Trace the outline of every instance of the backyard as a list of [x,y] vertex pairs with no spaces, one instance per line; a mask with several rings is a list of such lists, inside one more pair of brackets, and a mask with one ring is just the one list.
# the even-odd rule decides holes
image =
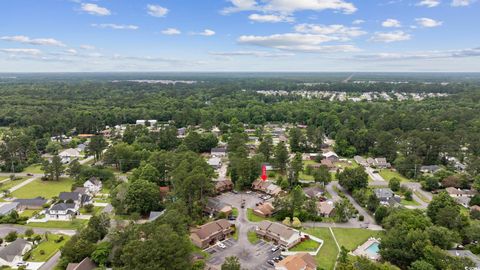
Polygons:
[[410,180],[398,173],[398,172],[391,169],[381,169],[383,170],[379,170],[379,174],[387,181],[389,181],[393,178],[396,178],[403,182],[409,181]]
[[[42,242],[32,251],[28,261],[37,262],[42,262],[46,261],[50,258],[68,241],[69,237],[67,236],[55,235],[49,234],[48,236],[48,240]],[[63,237],[63,240],[56,243],[60,237]]]
[[265,218],[258,216],[253,213],[253,209],[249,208],[247,210],[247,219],[252,222],[260,222],[264,220],[269,220],[274,221],[274,218],[270,217],[271,218]]
[[288,251],[297,252],[303,251],[301,252],[315,252],[318,248],[320,244],[320,243],[317,242],[310,239],[309,239],[298,244]]
[[60,181],[43,181],[38,179],[19,189],[13,192],[10,196],[18,198],[30,198],[43,197],[49,199],[53,197],[58,196],[60,192],[70,192],[73,182],[73,180],[69,178],[61,178]]
[[57,221],[37,222],[32,222],[27,224],[28,227],[46,228],[65,229],[78,229],[82,227],[89,222],[86,220],[75,219],[71,221]]
[[[324,241],[323,245],[319,252],[315,258],[319,267],[328,270],[333,270],[339,252],[333,237],[328,228],[310,228],[304,231],[321,239]],[[343,246],[349,250],[353,250],[366,241],[369,237],[381,237],[384,232],[362,229],[333,228],[332,229],[340,246]]]

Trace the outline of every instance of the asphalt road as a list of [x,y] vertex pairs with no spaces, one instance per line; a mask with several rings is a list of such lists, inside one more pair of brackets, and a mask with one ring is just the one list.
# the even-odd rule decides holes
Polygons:
[[63,229],[47,228],[37,228],[18,225],[4,224],[0,224],[0,237],[5,237],[8,233],[12,231],[16,231],[17,233],[22,234],[28,229],[33,229],[35,233],[39,234],[43,234],[47,232],[54,234],[62,234],[71,236],[75,234],[76,234],[76,230]]

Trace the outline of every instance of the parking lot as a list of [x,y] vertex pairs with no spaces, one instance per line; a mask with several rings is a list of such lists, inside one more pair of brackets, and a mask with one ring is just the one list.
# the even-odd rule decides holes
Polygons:
[[270,243],[261,241],[254,245],[244,246],[239,245],[234,239],[229,239],[221,242],[227,247],[222,248],[216,245],[204,250],[212,255],[211,256],[207,263],[211,265],[220,265],[224,262],[226,257],[233,256],[238,257],[242,265],[242,269],[261,270],[270,270],[275,268],[266,262],[280,255],[280,250],[273,252],[271,251],[274,246]]

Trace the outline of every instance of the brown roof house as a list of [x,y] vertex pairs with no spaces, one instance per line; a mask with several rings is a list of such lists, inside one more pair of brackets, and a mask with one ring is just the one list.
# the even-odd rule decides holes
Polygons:
[[210,245],[214,244],[218,241],[224,240],[226,238],[234,232],[234,225],[229,222],[225,219],[219,219],[221,220],[214,221],[203,225],[197,228],[191,230],[190,239],[194,245],[200,248],[204,249]]
[[232,212],[232,206],[228,204],[224,203],[219,200],[215,198],[208,198],[207,203],[205,207],[205,212],[211,215],[223,214],[226,216],[230,215]]
[[216,181],[215,184],[215,191],[218,193],[220,193],[232,190],[234,186],[233,182],[232,181],[227,179],[227,180]]
[[316,204],[317,208],[317,212],[319,216],[326,217],[330,217],[333,213],[335,207],[332,201],[324,201],[322,202],[317,202]]
[[263,181],[260,179],[256,180],[252,183],[252,189],[255,190],[263,192],[270,195],[275,196],[279,195],[282,191],[282,189],[278,186],[269,181]]
[[67,266],[66,270],[93,270],[97,268],[96,264],[89,258],[88,257],[84,259],[79,263],[69,263]]
[[273,213],[274,211],[274,207],[271,203],[267,202],[265,203],[259,204],[253,211],[254,214],[258,216],[266,218],[266,217],[270,217]]
[[275,223],[268,221],[262,221],[256,228],[257,235],[275,243],[283,246],[287,248],[291,248],[297,244],[301,241],[301,237],[300,232],[279,223]]
[[275,266],[275,270],[316,270],[317,268],[316,262],[314,257],[311,255],[307,253],[297,253],[299,254],[291,255],[289,256],[284,259],[276,264]]

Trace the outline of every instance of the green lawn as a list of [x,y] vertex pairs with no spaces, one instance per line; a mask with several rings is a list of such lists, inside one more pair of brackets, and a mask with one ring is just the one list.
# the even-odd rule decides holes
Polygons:
[[[46,261],[50,258],[68,241],[69,237],[67,236],[63,236],[64,240],[58,243],[54,242],[62,236],[58,235],[50,235],[52,234],[48,235],[48,241],[44,241],[39,244],[32,252],[30,257],[27,261],[38,262],[42,262]],[[44,254],[42,255],[40,250],[44,250]]]
[[338,250],[333,238],[328,228],[311,228],[306,230],[307,233],[317,237],[323,240],[324,244],[315,258],[319,268],[329,270],[333,270],[336,260],[338,254]]
[[92,212],[88,213],[85,209],[84,207],[80,208],[80,212],[81,214],[90,215],[96,215],[101,212],[101,210],[105,207],[95,206],[94,206],[92,210]]
[[430,200],[421,193],[421,192],[417,190],[413,192],[415,193],[413,194],[416,194],[420,199],[426,203],[430,203]]
[[410,201],[403,199],[402,199],[400,203],[401,204],[405,206],[419,206],[420,204],[414,200]]
[[20,184],[26,180],[28,180],[28,178],[26,177],[19,177],[13,181],[11,180],[1,183],[0,188],[2,190],[7,190],[15,186]]
[[238,209],[237,208],[233,208],[232,211],[232,215],[236,217],[238,217]]
[[293,247],[292,249],[289,249],[289,251],[296,252],[304,251],[307,252],[313,252],[317,250],[320,244],[318,242],[311,240],[306,240]]
[[238,240],[238,236],[239,230],[237,229],[236,228],[232,236],[233,239]]
[[19,214],[21,218],[22,217],[26,217],[30,218],[31,217],[36,213],[40,212],[42,210],[24,210],[23,212]]
[[387,181],[389,181],[394,177],[400,180],[402,182],[409,181],[411,181],[397,172],[390,169],[381,169],[383,170],[379,170],[379,174]]
[[44,173],[42,169],[41,168],[41,164],[33,164],[25,168],[23,172],[28,173],[38,174],[42,174]]
[[71,221],[53,221],[41,222],[35,223],[37,222],[28,223],[26,226],[32,227],[45,228],[68,229],[78,229],[82,227],[88,223],[88,220],[85,220],[75,219]]
[[253,244],[257,243],[260,239],[258,237],[255,231],[248,231],[247,236],[250,243]]
[[253,213],[253,209],[249,208],[247,210],[247,219],[252,222],[260,222],[264,220],[269,220],[273,221],[275,219],[271,218],[265,218],[258,216]]
[[375,231],[364,229],[356,229],[336,228],[332,228],[336,238],[340,246],[343,246],[349,250],[353,250],[366,241],[371,237],[381,237],[383,233],[382,231]]
[[40,196],[48,199],[59,195],[60,192],[70,192],[73,182],[73,180],[69,178],[61,178],[60,181],[43,181],[38,179],[27,185],[15,191],[11,195],[12,197],[21,198],[34,198]]

